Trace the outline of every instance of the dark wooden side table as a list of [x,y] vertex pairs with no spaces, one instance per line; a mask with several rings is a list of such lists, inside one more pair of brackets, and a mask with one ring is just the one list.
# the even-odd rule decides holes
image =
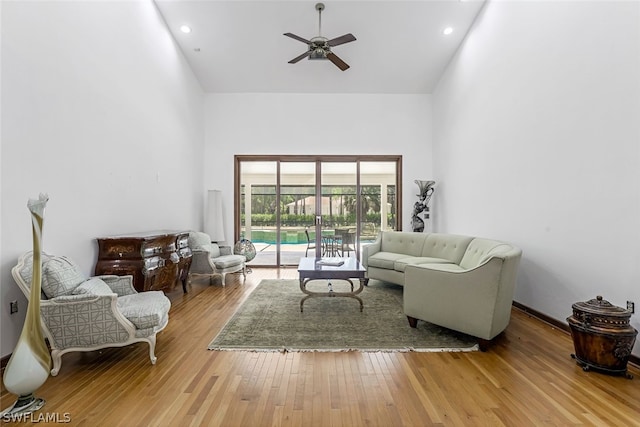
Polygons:
[[[328,265],[324,265],[318,262],[323,258],[306,257],[301,259],[298,268],[301,291],[306,295],[300,300],[300,310],[302,313],[304,303],[308,298],[323,297],[346,297],[356,299],[360,305],[360,311],[363,311],[363,300],[358,296],[362,291],[369,281],[365,277],[366,270],[356,258],[340,258],[344,263],[338,266]],[[307,289],[307,284],[313,280],[329,280],[327,292],[318,292]],[[331,284],[330,280],[344,280],[351,284],[351,292],[334,291]],[[352,279],[359,279],[359,286],[355,289]]]

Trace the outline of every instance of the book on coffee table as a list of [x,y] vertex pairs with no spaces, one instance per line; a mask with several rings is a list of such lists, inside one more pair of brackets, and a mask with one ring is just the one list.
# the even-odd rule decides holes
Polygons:
[[344,260],[342,258],[336,257],[326,257],[318,260],[317,263],[318,265],[335,266],[340,266],[344,264]]

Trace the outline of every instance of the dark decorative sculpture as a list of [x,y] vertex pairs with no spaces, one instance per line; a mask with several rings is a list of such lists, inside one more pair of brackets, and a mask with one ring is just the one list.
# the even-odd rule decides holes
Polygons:
[[412,228],[414,232],[424,232],[424,220],[419,215],[424,211],[426,211],[425,218],[429,218],[428,210],[429,212],[428,204],[434,191],[435,181],[429,181],[415,180],[414,182],[419,186],[420,194],[417,195],[419,199],[414,205],[414,208],[412,216]]

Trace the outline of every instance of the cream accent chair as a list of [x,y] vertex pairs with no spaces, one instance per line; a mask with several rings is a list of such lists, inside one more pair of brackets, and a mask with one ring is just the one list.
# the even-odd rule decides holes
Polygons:
[[[168,323],[170,300],[160,291],[152,291],[139,293],[134,289],[132,276],[118,276],[112,275],[98,276],[87,279],[82,275],[75,263],[65,257],[47,255],[42,253],[42,292],[40,308],[42,329],[50,345],[53,364],[50,375],[55,376],[59,373],[63,355],[68,352],[81,351],[92,351],[109,347],[120,347],[139,342],[149,343],[149,354],[152,364],[156,363],[155,349],[157,333],[164,329]],[[12,270],[12,276],[24,294],[29,300],[33,268],[33,253],[29,251],[20,257],[17,264]]]
[[221,246],[212,242],[209,235],[205,233],[192,231],[189,234],[188,244],[192,253],[192,260],[189,271],[188,282],[191,282],[192,277],[202,275],[209,276],[210,285],[213,277],[217,275],[221,276],[222,286],[225,286],[225,277],[227,273],[240,272],[243,274],[243,278],[246,282],[246,256],[233,254],[230,246]]

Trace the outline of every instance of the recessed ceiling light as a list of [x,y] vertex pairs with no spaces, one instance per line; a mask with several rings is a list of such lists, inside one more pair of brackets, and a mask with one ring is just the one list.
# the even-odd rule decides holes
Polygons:
[[453,32],[453,28],[451,27],[447,27],[443,30],[443,34],[445,35],[449,35]]
[[190,33],[192,31],[190,27],[187,25],[182,25],[181,27],[180,25],[180,30],[184,33]]

